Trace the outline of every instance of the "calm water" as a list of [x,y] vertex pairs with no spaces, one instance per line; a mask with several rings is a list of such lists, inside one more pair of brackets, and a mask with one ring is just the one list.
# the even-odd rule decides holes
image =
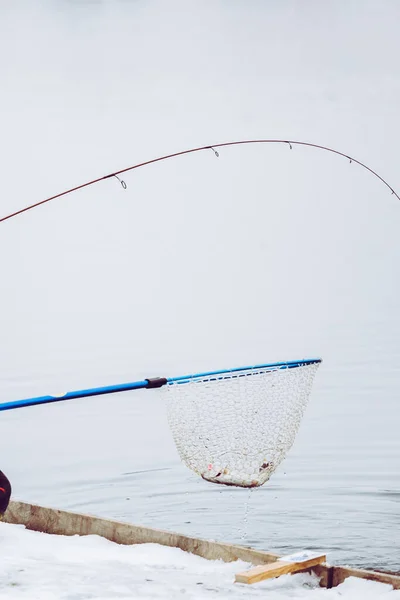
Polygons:
[[[2,413],[0,424],[1,468],[10,475],[16,498],[277,551],[290,551],[305,547],[326,550],[331,561],[398,570],[400,565],[399,314],[400,206],[380,182],[347,161],[303,149],[256,147],[222,152],[218,160],[210,153],[142,169],[126,176],[126,192],[113,180],[0,225],[1,287],[0,399],[4,400],[161,375],[171,376],[207,369],[318,355],[325,359],[316,379],[310,404],[292,451],[268,484],[255,491],[223,489],[203,481],[180,464],[168,429],[165,407],[156,391],[142,391]],[[164,153],[196,145],[247,137],[291,138],[324,143],[354,155],[399,187],[396,141],[400,132],[400,80],[397,61],[400,49],[395,27],[400,11],[398,2],[305,2],[300,10],[296,2],[169,2],[121,1],[88,2],[80,1],[0,3],[0,44],[2,52],[1,141],[2,188],[1,215],[91,178]]]

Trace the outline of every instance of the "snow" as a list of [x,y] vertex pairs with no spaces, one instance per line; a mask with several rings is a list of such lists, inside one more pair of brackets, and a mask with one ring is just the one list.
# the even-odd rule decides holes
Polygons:
[[391,586],[350,578],[337,588],[330,590],[319,588],[317,578],[303,574],[283,577],[279,579],[248,586],[234,583],[234,574],[248,566],[244,562],[226,563],[219,561],[209,561],[174,548],[169,548],[153,544],[130,546],[118,545],[97,536],[73,537],[51,535],[27,530],[22,526],[0,523],[0,598],[6,600],[28,599],[33,600],[83,600],[89,599],[106,600],[111,599],[172,598],[181,597],[193,599],[210,598],[270,598],[268,600],[336,598],[355,600],[400,600],[400,591],[394,591]]

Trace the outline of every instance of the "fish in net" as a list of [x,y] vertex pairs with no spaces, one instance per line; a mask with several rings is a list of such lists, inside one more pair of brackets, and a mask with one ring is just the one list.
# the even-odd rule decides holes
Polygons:
[[219,373],[184,377],[169,380],[163,390],[167,398],[167,412],[169,425],[179,454],[186,466],[206,480],[214,483],[249,488],[261,486],[268,480],[283,460],[292,446],[308,402],[314,378],[321,361],[316,359],[295,363],[278,363],[274,365],[239,369]]

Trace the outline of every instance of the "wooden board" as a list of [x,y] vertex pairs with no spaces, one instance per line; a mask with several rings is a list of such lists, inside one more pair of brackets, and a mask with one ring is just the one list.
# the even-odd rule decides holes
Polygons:
[[331,586],[335,587],[340,584],[349,577],[355,577],[390,585],[395,589],[400,589],[400,575],[392,573],[381,572],[347,567],[342,567],[338,566],[333,568],[332,579]]
[[24,525],[29,529],[52,534],[65,535],[98,535],[116,543],[129,545],[133,544],[154,543],[171,547],[175,547],[210,560],[221,560],[228,562],[239,560],[258,565],[277,561],[279,555],[242,546],[200,539],[176,533],[113,520],[20,502],[12,501],[4,517],[5,522]]
[[238,583],[253,584],[264,580],[278,577],[285,574],[291,574],[306,570],[326,562],[326,555],[308,551],[304,551],[282,557],[276,561],[268,565],[258,566],[243,572],[236,574],[235,581]]

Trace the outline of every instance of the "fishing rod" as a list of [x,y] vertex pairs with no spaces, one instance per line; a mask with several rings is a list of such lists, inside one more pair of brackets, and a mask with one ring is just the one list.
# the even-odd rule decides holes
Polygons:
[[205,151],[213,151],[216,157],[220,157],[217,149],[226,147],[259,144],[283,144],[288,145],[291,150],[294,145],[311,148],[328,152],[348,159],[350,163],[355,163],[368,171],[385,185],[398,200],[400,200],[400,196],[388,182],[374,170],[362,162],[347,154],[329,147],[309,142],[279,139],[251,139],[219,143],[187,149],[148,160],[119,170],[104,176],[102,176],[69,189],[45,199],[25,207],[0,218],[0,222],[8,220],[51,201],[100,182],[114,177],[118,179],[124,189],[127,187],[126,183],[120,179],[119,175],[159,162],[189,154]]

